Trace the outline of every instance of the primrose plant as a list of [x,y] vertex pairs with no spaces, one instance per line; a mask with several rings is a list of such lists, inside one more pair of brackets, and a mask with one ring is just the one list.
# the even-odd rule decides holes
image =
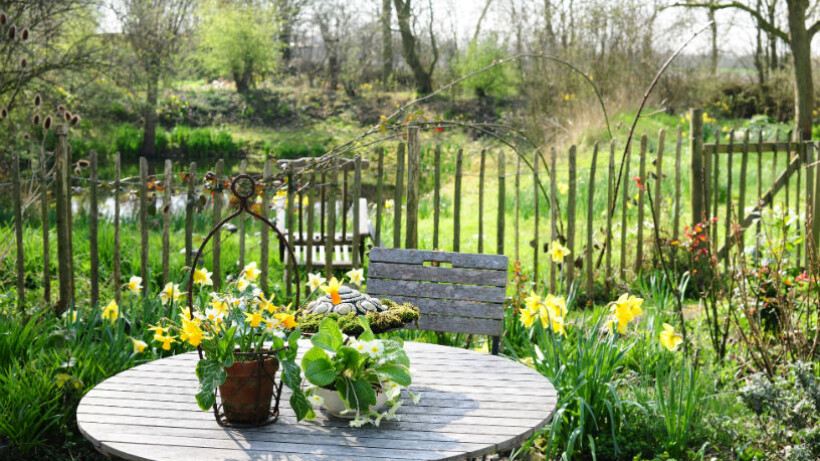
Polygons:
[[[371,330],[366,317],[358,317],[364,331],[357,339],[343,334],[337,322],[331,318],[326,318],[321,321],[318,332],[310,338],[313,346],[302,358],[302,368],[309,385],[305,392],[313,406],[328,406],[325,400],[338,397],[344,405],[343,415],[356,415],[349,425],[359,426],[369,423],[378,426],[382,419],[396,419],[396,412],[401,405],[400,397],[402,389],[411,384],[410,362],[400,339],[377,339]],[[419,397],[410,394],[415,404]],[[380,408],[380,401],[384,401],[384,409]]]

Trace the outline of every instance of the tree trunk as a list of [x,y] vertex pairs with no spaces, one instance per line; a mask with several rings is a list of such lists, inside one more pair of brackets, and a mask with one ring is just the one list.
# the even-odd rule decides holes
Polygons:
[[805,0],[791,0],[787,1],[788,9],[788,19],[790,46],[794,67],[795,89],[795,126],[804,139],[810,139],[812,126],[812,108],[814,100],[814,92],[812,74],[811,49],[811,38],[806,26],[806,11],[809,3]]
[[424,95],[432,93],[432,74],[425,69],[420,60],[417,52],[416,45],[417,40],[413,33],[410,23],[411,9],[410,0],[394,0],[402,42],[402,52],[406,62],[413,72],[416,89],[419,94]]
[[382,8],[380,20],[381,24],[382,40],[382,79],[383,83],[387,82],[392,74],[393,64],[392,34],[391,27],[392,5],[390,0],[382,0]]
[[244,72],[240,73],[236,71],[233,72],[237,92],[241,94],[245,94],[249,90],[254,87],[253,80],[253,72],[250,67],[246,65],[246,68]]
[[157,72],[149,72],[149,79],[146,94],[146,103],[144,111],[144,129],[142,147],[142,155],[148,158],[152,158],[156,155],[155,142],[158,119],[156,110],[158,99],[159,76]]

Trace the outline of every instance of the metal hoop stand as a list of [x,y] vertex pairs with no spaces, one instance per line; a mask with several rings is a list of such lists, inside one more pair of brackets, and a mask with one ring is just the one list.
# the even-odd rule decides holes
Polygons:
[[[292,245],[283,234],[268,218],[255,212],[251,208],[250,198],[255,194],[257,182],[248,174],[241,174],[233,178],[230,185],[231,192],[238,200],[238,210],[225,218],[214,227],[210,231],[199,247],[193,259],[187,284],[187,303],[190,319],[194,319],[193,306],[193,273],[199,261],[206,246],[222,226],[243,213],[247,213],[262,221],[276,233],[287,249],[289,262],[297,288],[300,286],[299,271]],[[232,427],[257,427],[275,423],[279,416],[279,404],[282,392],[283,381],[279,379],[277,383],[275,370],[272,377],[264,365],[265,360],[271,358],[276,359],[276,354],[283,349],[276,350],[258,351],[244,353],[236,352],[235,357],[240,358],[254,360],[258,362],[257,384],[261,383],[263,378],[269,378],[273,383],[274,387],[272,408],[267,412],[267,417],[258,421],[243,423],[229,421],[222,409],[218,388],[215,392],[217,399],[213,406],[214,416],[219,426]],[[197,347],[200,359],[204,359],[204,352],[201,346]],[[295,302],[299,306],[300,290],[296,289]],[[240,191],[240,187],[247,187],[249,192],[245,193]],[[235,391],[240,390],[247,382]]]

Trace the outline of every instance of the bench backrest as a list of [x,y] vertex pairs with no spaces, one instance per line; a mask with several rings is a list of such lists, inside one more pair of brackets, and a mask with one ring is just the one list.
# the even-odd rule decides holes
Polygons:
[[368,272],[366,285],[368,294],[389,299],[399,303],[408,302],[418,307],[420,312],[419,328],[425,330],[488,335],[493,337],[493,353],[497,353],[499,337],[503,331],[504,307],[509,259],[503,255],[472,254],[434,251],[376,248],[370,251]]

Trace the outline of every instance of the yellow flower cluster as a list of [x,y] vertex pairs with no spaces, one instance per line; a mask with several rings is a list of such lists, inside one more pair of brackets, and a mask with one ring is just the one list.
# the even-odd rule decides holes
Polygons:
[[607,329],[613,332],[613,327],[617,325],[618,332],[625,335],[628,324],[634,320],[638,316],[642,313],[641,307],[644,299],[627,294],[622,294],[618,300],[614,301],[609,304],[611,314],[609,319],[606,324]]
[[564,319],[567,313],[566,302],[564,298],[550,295],[543,299],[534,293],[525,299],[525,308],[520,311],[521,323],[530,328],[538,319],[544,329],[549,328],[556,334],[566,335]]

